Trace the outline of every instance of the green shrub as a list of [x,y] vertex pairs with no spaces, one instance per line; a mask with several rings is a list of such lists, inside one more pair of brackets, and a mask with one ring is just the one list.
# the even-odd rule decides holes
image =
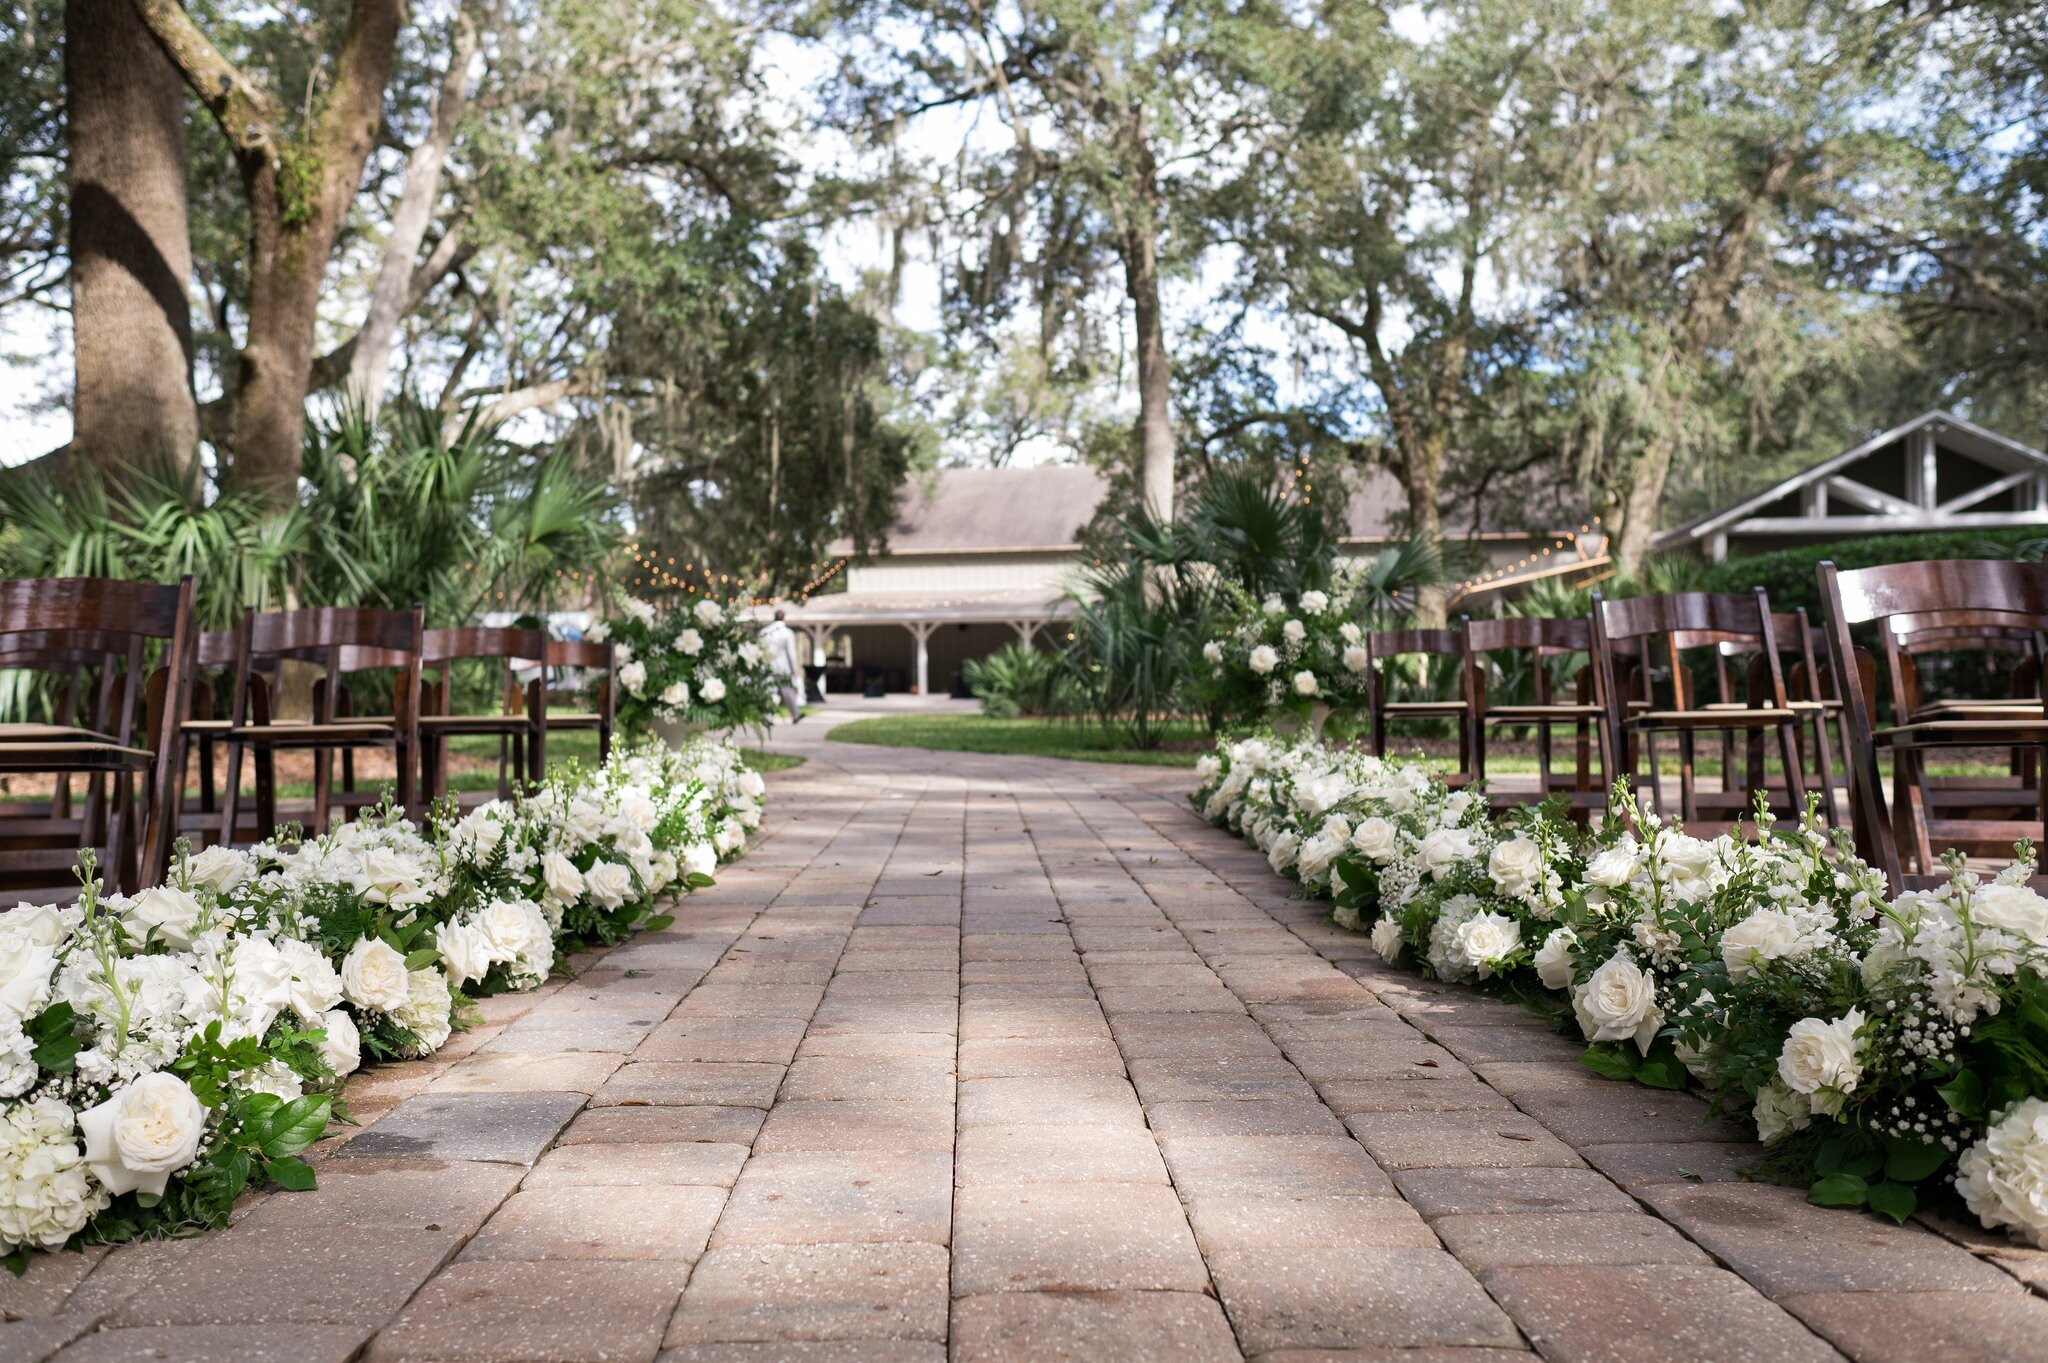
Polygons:
[[1047,715],[1057,712],[1062,668],[1059,655],[1014,642],[980,660],[969,660],[962,669],[967,686],[980,701],[983,713],[997,719]]
[[2042,554],[2042,532],[2038,529],[1938,532],[1874,536],[1842,540],[1728,560],[1707,570],[1702,586],[1708,591],[1747,592],[1762,584],[1775,610],[1789,611],[1802,606],[1818,621],[1819,607],[1815,566],[1828,559],[1844,570],[1894,563],[1942,559],[2009,558],[2039,559]]

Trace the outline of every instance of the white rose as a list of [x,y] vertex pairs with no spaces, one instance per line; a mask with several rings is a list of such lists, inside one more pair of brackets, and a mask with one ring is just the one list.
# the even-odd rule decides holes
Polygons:
[[543,942],[552,942],[544,919],[536,905],[521,900],[494,902],[477,915],[473,925],[487,941],[490,952],[496,960],[510,961],[534,955]]
[[1220,664],[1224,659],[1225,654],[1223,645],[1219,641],[1211,640],[1203,645],[1203,655],[1206,661],[1212,664]]
[[1533,958],[1533,963],[1540,980],[1547,988],[1558,991],[1568,990],[1572,984],[1575,969],[1577,938],[1570,928],[1557,928],[1550,933]]
[[2000,1114],[1981,1139],[1963,1152],[1954,1183],[1972,1213],[1987,1227],[2009,1227],[2037,1247],[2048,1247],[2048,1100],[2028,1096]]
[[1304,670],[1296,673],[1292,683],[1295,693],[1304,697],[1312,697],[1318,694],[1319,687],[1317,679],[1312,671]]
[[644,600],[629,597],[625,600],[623,608],[626,614],[643,625],[651,625],[656,617],[656,613],[652,605]]
[[1482,912],[1472,916],[1458,926],[1456,938],[1459,950],[1469,964],[1476,967],[1481,978],[1489,977],[1495,966],[1520,946],[1520,924],[1513,918],[1493,912]]
[[53,906],[22,903],[13,909],[0,914],[0,932],[17,931],[42,944],[54,947],[60,945],[70,936],[74,924],[81,916],[78,910],[64,911]]
[[253,869],[250,859],[244,854],[223,846],[213,846],[191,856],[184,862],[184,873],[188,883],[202,885],[224,894],[237,888],[251,877]]
[[37,939],[28,928],[13,928],[0,933],[0,1012],[22,1021],[41,1012],[49,1004],[52,978],[57,964],[55,948]]
[[718,603],[707,598],[698,600],[693,609],[694,618],[705,628],[715,627],[723,620],[723,613]]
[[1636,874],[1639,850],[1633,841],[1625,838],[1622,842],[1594,854],[1587,863],[1585,878],[1589,884],[1605,888],[1616,888],[1627,884]]
[[1488,872],[1496,887],[1502,894],[1520,897],[1541,886],[1544,869],[1541,848],[1534,840],[1525,836],[1518,836],[1497,844],[1488,859]]
[[585,632],[583,637],[588,641],[601,643],[608,639],[611,633],[609,622],[602,620],[597,620]]
[[1279,660],[1278,652],[1268,645],[1261,645],[1253,648],[1249,656],[1249,664],[1253,671],[1261,675],[1269,674],[1277,667]]
[[391,1013],[405,1004],[409,991],[404,956],[380,938],[367,936],[358,940],[344,958],[340,972],[344,998],[359,1008]]
[[760,665],[763,655],[759,646],[752,642],[741,643],[737,651],[738,655],[747,666],[754,667]]
[[595,903],[607,910],[618,909],[632,892],[633,886],[631,873],[625,865],[598,861],[583,876],[585,889]]
[[1399,923],[1392,918],[1382,918],[1374,926],[1370,935],[1370,942],[1375,951],[1389,964],[1395,963],[1403,948],[1403,939]]
[[1282,627],[1283,638],[1291,645],[1298,646],[1304,642],[1306,635],[1306,628],[1302,621],[1295,619],[1288,619]]
[[95,1176],[114,1195],[137,1191],[160,1197],[171,1174],[193,1163],[205,1131],[206,1111],[185,1081],[166,1072],[146,1074],[113,1093],[107,1100],[79,1114],[78,1124],[85,1137],[85,1159]]
[[[1809,1017],[1791,1025],[1778,1061],[1778,1077],[1791,1091],[1811,1096],[1825,1090],[1834,1095],[1844,1095],[1853,1090],[1861,1075],[1861,1045],[1856,1034],[1865,1021],[1862,1011],[1853,1008],[1841,1018],[1829,1022]],[[1827,1100],[1816,1099],[1817,1112]]]
[[1329,600],[1327,594],[1317,590],[1311,590],[1303,593],[1300,599],[1300,606],[1304,613],[1312,615],[1320,615],[1328,608]]
[[721,679],[714,677],[703,681],[699,688],[700,695],[707,704],[719,704],[727,695],[727,687]]
[[279,1014],[292,1005],[294,968],[292,957],[266,937],[244,937],[235,939],[230,996],[233,1013],[230,1031],[237,1036],[261,1036]]
[[751,769],[744,769],[737,778],[736,785],[740,792],[748,797],[758,799],[766,794],[766,781],[760,773]]
[[346,1076],[361,1066],[361,1041],[359,1029],[351,1016],[344,1010],[335,1008],[321,1016],[320,1023],[325,1035],[320,1047],[321,1055],[337,1077]]
[[570,859],[558,852],[550,851],[544,855],[542,862],[542,877],[546,895],[558,903],[570,903],[580,898],[584,891],[584,878]]
[[1472,832],[1459,828],[1437,828],[1423,837],[1418,848],[1419,854],[1433,878],[1440,879],[1455,869],[1459,863],[1472,857],[1476,850]]
[[490,938],[473,925],[452,923],[440,924],[435,931],[435,943],[452,986],[459,987],[468,982],[481,980],[487,975],[496,958]]
[[633,661],[619,667],[617,671],[617,678],[621,687],[634,697],[642,696],[647,678],[647,671],[644,663]]
[[291,972],[290,1005],[295,1015],[308,1024],[314,1023],[343,998],[343,989],[339,975],[325,953],[311,943],[286,938],[280,945]]
[[1369,665],[1369,653],[1364,647],[1352,643],[1344,648],[1342,654],[1342,664],[1349,673],[1358,674],[1365,672]]
[[1276,594],[1267,596],[1262,603],[1262,612],[1269,617],[1276,617],[1285,613],[1286,607],[1281,597]]
[[2012,885],[1994,881],[1977,887],[1970,896],[1970,914],[1974,923],[2008,932],[2032,944],[2048,946],[2048,900],[2023,885]]
[[1352,833],[1351,845],[1359,853],[1375,861],[1386,861],[1394,856],[1398,848],[1398,830],[1392,822],[1382,817],[1372,816],[1361,821]]
[[1737,981],[1747,978],[1762,964],[1797,952],[1803,943],[1796,918],[1782,910],[1762,909],[1726,929],[1721,937],[1720,952],[1731,979]]
[[1647,1054],[1664,1019],[1657,1005],[1654,979],[1638,967],[1625,952],[1618,949],[1613,957],[1598,967],[1574,996],[1574,1011],[1588,1040],[1602,1042],[1633,1040],[1643,1054]]
[[130,901],[124,916],[125,923],[137,938],[154,939],[179,950],[189,949],[197,929],[202,907],[192,895],[174,886],[161,885],[146,890]]
[[1714,844],[1701,839],[1680,834],[1673,834],[1663,840],[1658,849],[1660,871],[1669,880],[1680,884],[1706,879],[1714,866]]
[[682,853],[684,869],[691,875],[713,876],[718,868],[719,854],[711,844],[699,842],[686,845]]
[[1346,644],[1355,645],[1360,644],[1363,638],[1362,628],[1354,622],[1347,621],[1339,626],[1339,635]]
[[702,636],[696,629],[686,628],[680,633],[675,641],[676,650],[686,656],[696,657],[701,651],[703,646]]
[[672,708],[682,708],[688,704],[689,689],[686,683],[678,681],[665,688],[660,697],[661,703]]

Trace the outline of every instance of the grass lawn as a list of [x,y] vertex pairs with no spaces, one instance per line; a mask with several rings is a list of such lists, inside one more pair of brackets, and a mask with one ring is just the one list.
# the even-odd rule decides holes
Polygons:
[[1161,746],[1149,750],[1127,746],[1121,733],[1075,722],[1034,718],[1000,719],[974,714],[913,714],[869,717],[840,724],[829,731],[828,738],[837,741],[974,753],[1039,756],[1103,762],[1190,767],[1212,746],[1206,728],[1196,722],[1167,725]]

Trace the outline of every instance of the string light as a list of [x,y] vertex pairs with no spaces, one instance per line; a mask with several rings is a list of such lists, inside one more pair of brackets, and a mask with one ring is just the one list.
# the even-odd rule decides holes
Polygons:
[[1449,593],[1453,600],[1477,588],[1506,580],[1550,556],[1554,550],[1562,550],[1569,546],[1578,551],[1582,565],[1594,566],[1594,555],[1587,553],[1581,541],[1583,537],[1590,536],[1601,523],[1601,517],[1595,516],[1587,523],[1581,525],[1577,532],[1567,532],[1550,546],[1506,566],[1498,567],[1454,585]]

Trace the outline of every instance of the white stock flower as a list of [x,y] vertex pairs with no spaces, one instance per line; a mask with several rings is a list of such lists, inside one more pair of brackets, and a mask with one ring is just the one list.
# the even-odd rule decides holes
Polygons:
[[75,1138],[76,1122],[71,1106],[58,1098],[44,1097],[27,1103],[9,1104],[0,1118],[0,1249],[32,1246],[50,1250],[62,1248],[109,1200],[106,1193],[93,1182]]
[[1313,671],[1303,670],[1296,673],[1292,681],[1292,687],[1296,694],[1305,697],[1312,697],[1318,694],[1320,686]]
[[391,1012],[392,1019],[417,1038],[421,1045],[418,1055],[430,1054],[445,1044],[452,1032],[453,999],[445,975],[437,969],[426,968],[410,972],[407,981],[407,997],[402,1004]]
[[642,625],[652,625],[656,617],[656,611],[651,604],[641,599],[628,597],[623,604],[623,610],[630,617]]
[[340,974],[344,997],[358,1008],[392,1013],[406,1003],[409,991],[404,956],[380,938],[367,936],[358,940],[343,959]]
[[1387,964],[1395,963],[1404,945],[1399,923],[1391,918],[1382,918],[1374,925],[1370,937],[1370,944]]
[[326,1034],[319,1047],[322,1057],[338,1077],[346,1076],[361,1066],[361,1043],[360,1032],[352,1017],[344,1010],[335,1008],[321,1016],[320,1025]]
[[1544,865],[1541,848],[1534,840],[1525,836],[1517,836],[1496,844],[1488,860],[1488,872],[1496,888],[1504,895],[1519,897],[1541,887],[1544,871]]
[[1620,949],[1607,961],[1598,967],[1574,995],[1574,1012],[1588,1040],[1597,1042],[1634,1041],[1641,1053],[1647,1054],[1663,1021],[1663,1013],[1657,1004],[1655,980]]
[[1577,937],[1569,927],[1560,927],[1551,931],[1533,958],[1533,964],[1540,980],[1547,988],[1557,991],[1569,990],[1573,981],[1577,955]]
[[1962,1152],[1954,1182],[1972,1213],[1986,1226],[2009,1228],[2037,1247],[2048,1247],[2048,1100],[2028,1096],[1999,1115],[1980,1140]]
[[1248,661],[1252,670],[1259,675],[1268,675],[1278,666],[1279,658],[1278,652],[1269,645],[1259,645],[1251,650]]
[[206,1111],[185,1081],[169,1073],[157,1072],[140,1077],[116,1091],[103,1102],[78,1114],[78,1125],[85,1138],[85,1161],[103,1186],[115,1196],[135,1190],[160,1197],[171,1174],[193,1163],[206,1127]]
[[1861,1010],[1852,1008],[1844,1017],[1830,1021],[1807,1017],[1790,1026],[1777,1065],[1779,1078],[1789,1090],[1812,1097],[1816,1111],[1826,1110],[1840,1097],[1852,1091],[1862,1074],[1861,1043],[1856,1033],[1866,1020]]
[[726,684],[719,678],[713,677],[701,681],[699,688],[699,694],[705,703],[714,705],[722,702],[727,693]]
[[1761,1143],[1768,1144],[1791,1132],[1806,1129],[1812,1122],[1812,1107],[1806,1096],[1792,1092],[1780,1083],[1772,1082],[1759,1087],[1752,1113]]

